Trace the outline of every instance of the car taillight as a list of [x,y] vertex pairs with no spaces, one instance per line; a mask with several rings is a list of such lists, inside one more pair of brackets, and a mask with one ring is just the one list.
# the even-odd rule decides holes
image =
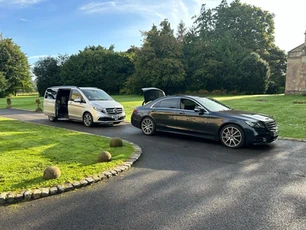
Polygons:
[[136,107],[133,111],[133,113],[136,113],[137,111]]

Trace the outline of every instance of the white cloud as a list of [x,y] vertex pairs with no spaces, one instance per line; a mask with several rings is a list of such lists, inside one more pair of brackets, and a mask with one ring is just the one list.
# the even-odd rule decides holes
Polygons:
[[36,4],[43,1],[44,0],[0,0],[0,6],[7,5],[12,5],[17,6],[24,7]]
[[[188,26],[192,25],[192,16],[199,13],[201,5],[207,1],[196,0],[192,1],[188,0],[167,0],[169,1],[159,0],[146,1],[140,0],[123,0],[121,1],[110,1],[106,2],[98,1],[87,4],[80,7],[79,10],[84,13],[89,14],[130,14],[137,15],[143,17],[146,22],[146,24],[151,25],[153,24],[158,25],[162,20],[166,19],[170,22],[172,29],[175,29],[181,20]],[[215,1],[217,0],[210,0],[208,2]]]
[[24,18],[20,18],[19,20],[25,22],[32,22],[29,20]]

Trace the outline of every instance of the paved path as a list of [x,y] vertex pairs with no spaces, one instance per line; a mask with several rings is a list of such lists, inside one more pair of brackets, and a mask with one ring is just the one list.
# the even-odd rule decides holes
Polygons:
[[0,109],[0,116],[6,116],[28,121],[87,132],[113,137],[118,136],[138,144],[143,150],[142,156],[132,169],[105,182],[64,194],[20,204],[0,207],[0,230],[13,229],[143,229],[244,229],[306,229],[306,160],[305,156],[306,142],[279,140],[274,144],[236,150],[228,149],[217,143],[183,136],[160,134],[150,137],[145,136],[137,129],[126,123],[112,127],[99,126],[88,128],[81,123],[62,121],[54,123],[49,122],[44,115],[25,111]]

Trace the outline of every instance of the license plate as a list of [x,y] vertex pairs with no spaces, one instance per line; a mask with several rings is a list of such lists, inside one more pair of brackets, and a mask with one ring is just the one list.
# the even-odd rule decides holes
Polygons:
[[117,120],[119,119],[119,116],[112,116],[112,119]]

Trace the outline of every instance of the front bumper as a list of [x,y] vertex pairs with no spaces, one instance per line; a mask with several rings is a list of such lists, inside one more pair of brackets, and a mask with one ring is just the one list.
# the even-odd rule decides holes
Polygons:
[[112,114],[104,113],[97,111],[95,111],[94,115],[93,113],[94,123],[110,124],[119,123],[124,121],[126,117],[125,113],[116,114]]
[[259,145],[271,143],[276,140],[278,139],[278,132],[276,131],[274,132],[266,130],[256,130],[250,129],[247,131],[246,140],[246,144],[249,145]]
[[98,118],[96,122],[99,123],[107,123],[105,124],[116,123],[123,122],[126,116],[125,115],[123,116],[114,118],[110,117],[102,117]]

